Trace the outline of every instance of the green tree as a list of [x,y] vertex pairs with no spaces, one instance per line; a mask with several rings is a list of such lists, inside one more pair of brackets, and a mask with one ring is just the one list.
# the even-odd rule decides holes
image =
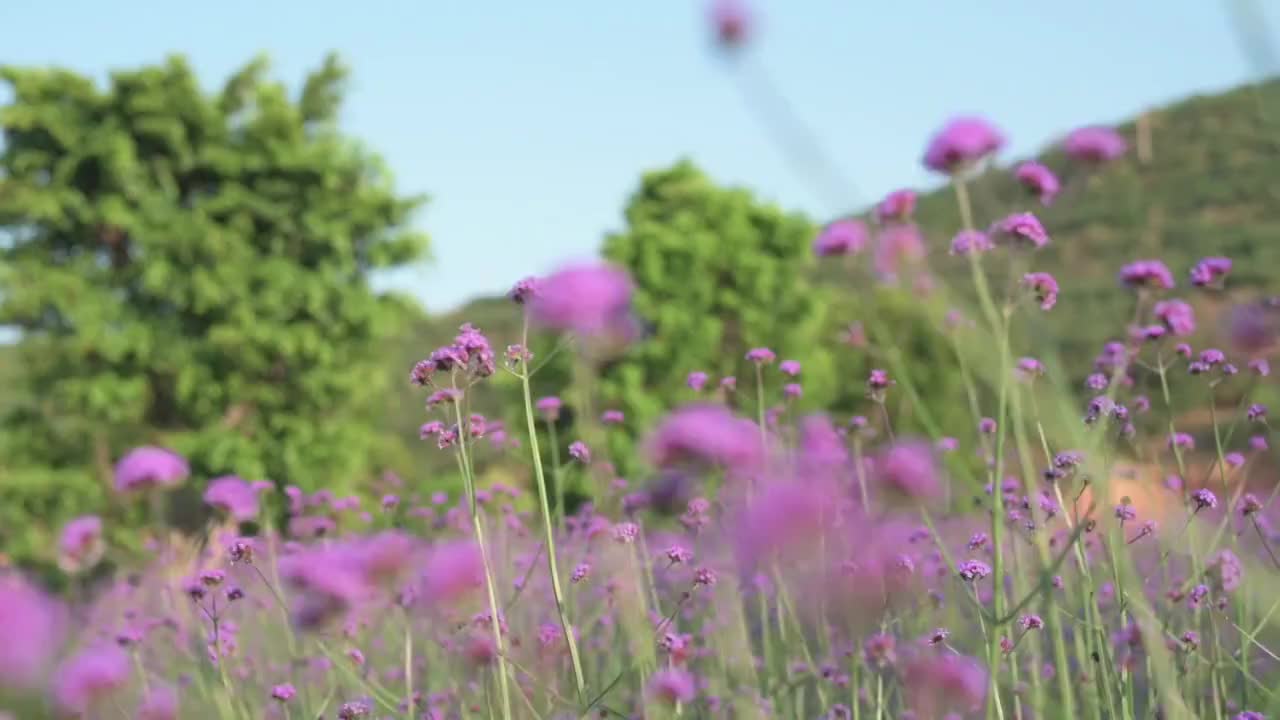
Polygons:
[[112,74],[106,88],[68,70],[4,67],[0,77],[12,87],[13,100],[0,111],[0,323],[17,328],[18,391],[10,388],[0,454],[0,546],[20,557],[32,551],[65,517],[105,506],[113,460],[130,447],[147,442],[171,446],[191,458],[196,481],[226,471],[287,484],[343,486],[371,471],[380,449],[378,422],[387,378],[380,364],[381,343],[412,317],[411,303],[370,290],[370,272],[411,262],[425,250],[426,238],[406,227],[423,198],[399,196],[380,160],[339,131],[337,120],[347,71],[333,56],[307,78],[297,97],[266,77],[266,60],[257,59],[232,76],[218,93],[206,93],[185,61],[175,57],[160,65]]
[[[807,271],[814,263],[810,245],[816,228],[804,217],[761,202],[746,190],[721,188],[686,160],[670,168],[646,174],[625,210],[626,229],[605,239],[604,256],[629,270],[637,287],[633,306],[649,327],[647,337],[618,362],[605,369],[600,391],[609,404],[625,411],[630,429],[645,429],[671,406],[695,397],[683,384],[689,371],[709,372],[712,386],[724,375],[737,375],[743,407],[754,412],[754,374],[743,355],[752,347],[769,346],[783,358],[801,361],[806,395],[800,402],[802,407],[822,407],[835,386],[833,359],[821,336],[827,326],[823,291],[810,284]],[[767,369],[767,404],[781,404],[781,377],[776,367]]]

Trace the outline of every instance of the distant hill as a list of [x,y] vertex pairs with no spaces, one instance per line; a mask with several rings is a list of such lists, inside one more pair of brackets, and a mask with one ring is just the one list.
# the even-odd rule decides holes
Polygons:
[[[1035,158],[1052,168],[1062,181],[1065,191],[1051,207],[1042,207],[1016,184],[1010,170],[1026,157],[994,167],[971,182],[976,219],[982,226],[1013,211],[1032,211],[1040,217],[1054,241],[1035,257],[1035,268],[1055,273],[1063,287],[1058,306],[1024,331],[1057,347],[1073,372],[1084,373],[1103,342],[1121,332],[1132,309],[1132,296],[1118,289],[1116,278],[1120,266],[1135,259],[1161,258],[1171,267],[1180,285],[1173,294],[1193,302],[1206,332],[1197,347],[1216,341],[1214,317],[1239,298],[1280,291],[1280,78],[1218,94],[1192,97],[1144,115],[1146,137],[1138,141],[1138,118],[1117,127],[1131,145],[1127,156],[1095,171],[1068,160],[1054,143]],[[402,377],[414,361],[450,338],[462,322],[475,322],[498,344],[519,336],[519,312],[503,298],[480,298],[451,313],[424,320],[393,355],[397,377]],[[916,218],[927,235],[933,266],[955,268],[958,263],[945,257],[949,241],[961,223],[950,188],[921,194]],[[1186,273],[1200,257],[1223,254],[1236,261],[1228,295],[1215,298],[1191,290]],[[419,403],[406,404],[400,395],[395,423],[401,432],[415,428],[422,415]],[[965,288],[968,280],[958,276],[956,287]]]

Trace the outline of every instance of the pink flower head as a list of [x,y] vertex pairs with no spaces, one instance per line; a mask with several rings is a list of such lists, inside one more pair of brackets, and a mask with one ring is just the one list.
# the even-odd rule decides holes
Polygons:
[[115,467],[115,489],[119,492],[128,492],[156,487],[171,487],[177,485],[188,476],[190,471],[187,461],[179,455],[167,449],[149,446],[144,446],[133,449],[119,460]]
[[176,689],[168,685],[158,685],[150,690],[143,699],[137,711],[137,720],[177,720],[179,713],[179,697]]
[[1206,287],[1216,284],[1230,273],[1233,263],[1228,257],[1206,257],[1199,261],[1190,271],[1190,276],[1192,284],[1198,287]]
[[790,377],[796,377],[800,375],[801,371],[801,364],[795,360],[785,360],[780,363],[779,370],[784,374]]
[[953,174],[998,151],[1006,143],[1002,133],[983,119],[975,117],[955,117],[933,136],[928,145],[923,160],[925,167],[940,173]]
[[926,252],[924,240],[918,228],[913,224],[895,224],[882,229],[878,235],[873,264],[875,270],[880,277],[888,281],[896,280],[904,265],[909,266],[917,263],[924,259]]
[[54,697],[58,706],[69,713],[84,714],[111,694],[127,685],[129,677],[129,657],[117,647],[107,645],[85,650],[73,657],[58,669],[53,682]]
[[1015,213],[993,224],[988,233],[997,243],[1005,241],[1015,245],[1031,246],[1036,249],[1042,248],[1049,243],[1049,236],[1040,222],[1032,213]]
[[61,605],[17,575],[0,575],[0,688],[30,689],[41,683],[62,640],[64,613]]
[[920,718],[941,718],[948,712],[964,711],[975,712],[981,708],[986,697],[987,685],[987,673],[976,659],[950,653],[925,652],[918,654],[906,663],[903,669],[903,682],[908,704]]
[[527,303],[532,297],[536,296],[538,289],[538,280],[533,277],[527,277],[518,281],[511,289],[508,293],[508,297],[516,304],[523,305]]
[[655,673],[650,681],[648,691],[650,696],[656,701],[670,705],[678,703],[690,703],[696,696],[696,686],[693,676],[687,672],[678,668],[669,668]]
[[474,542],[460,540],[449,543],[437,543],[428,558],[423,570],[421,580],[421,598],[432,606],[453,603],[473,593],[484,586],[484,569],[479,548]]
[[686,378],[686,386],[696,392],[700,392],[705,386],[708,380],[707,373],[700,371],[695,371],[688,374]]
[[965,256],[972,254],[988,252],[993,249],[994,245],[988,235],[982,232],[974,230],[962,230],[953,238],[950,251],[952,255]]
[[292,588],[294,601],[293,620],[300,629],[311,629],[323,626],[346,615],[352,608],[369,596],[371,589],[357,555],[344,545],[335,547],[310,549],[281,558],[279,570],[283,581]]
[[898,441],[873,460],[874,477],[883,488],[895,495],[915,501],[927,501],[937,498],[943,491],[943,482],[932,445],[924,441],[910,439]]
[[613,409],[603,411],[601,418],[601,423],[605,425],[621,425],[625,420],[625,416],[622,411]]
[[1059,287],[1057,282],[1051,274],[1040,272],[1023,275],[1022,284],[1031,290],[1042,310],[1051,310],[1056,304],[1059,291]]
[[1171,334],[1179,337],[1191,335],[1195,332],[1196,324],[1194,312],[1190,305],[1180,300],[1164,300],[1156,303],[1153,314]]
[[868,242],[868,233],[866,227],[861,221],[852,219],[845,219],[835,221],[826,226],[818,235],[813,244],[814,253],[820,257],[826,257],[858,254],[865,248]]
[[227,475],[211,480],[204,494],[204,502],[226,513],[238,522],[247,522],[256,518],[259,510],[257,494],[247,482],[237,476]]
[[64,527],[60,538],[58,563],[60,568],[69,573],[75,573],[93,566],[100,560],[105,550],[102,534],[102,522],[99,517],[90,515],[75,518]]
[[607,264],[597,263],[566,267],[539,282],[538,292],[528,303],[532,321],[543,327],[590,337],[602,336],[628,338],[634,334],[635,326],[631,311],[632,283],[625,271]]
[[736,49],[745,43],[749,38],[753,22],[748,8],[742,0],[713,0],[710,7],[710,18],[717,43],[723,48],[730,50]]
[[1164,263],[1158,260],[1139,260],[1124,266],[1119,275],[1121,283],[1127,287],[1138,288],[1144,287],[1162,289],[1172,289],[1175,284],[1172,274]]
[[1123,155],[1127,149],[1127,143],[1121,135],[1111,128],[1094,126],[1077,129],[1068,135],[1063,144],[1066,154],[1076,160],[1091,163],[1100,163],[1113,160]]
[[763,458],[759,432],[754,423],[736,416],[728,409],[719,405],[691,405],[674,411],[665,418],[647,440],[647,450],[651,461],[657,466],[666,466],[689,461],[706,465],[721,466],[731,470],[744,470],[756,466]]
[[1272,350],[1278,338],[1275,308],[1259,303],[1236,305],[1231,311],[1227,320],[1227,330],[1233,350],[1252,355],[1259,354]]
[[1022,163],[1015,171],[1015,177],[1020,184],[1039,199],[1043,205],[1047,206],[1051,204],[1061,189],[1059,180],[1048,167],[1038,162],[1031,161]]
[[877,216],[881,222],[896,221],[903,222],[909,220],[916,207],[917,201],[917,196],[915,192],[909,189],[900,189],[890,193],[881,201],[876,210]]

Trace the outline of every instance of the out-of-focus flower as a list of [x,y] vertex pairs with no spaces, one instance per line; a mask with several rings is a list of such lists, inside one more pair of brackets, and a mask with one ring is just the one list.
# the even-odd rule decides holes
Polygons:
[[974,230],[962,230],[952,240],[950,251],[951,255],[964,256],[986,252],[994,249],[994,244],[988,235],[982,232]]
[[650,697],[659,702],[670,705],[692,702],[696,695],[696,686],[693,676],[687,672],[678,668],[669,668],[655,673],[650,680],[648,691]]
[[966,712],[976,712],[981,708],[986,697],[987,684],[987,673],[979,662],[969,657],[950,653],[922,652],[907,661],[902,669],[903,677],[903,687],[908,706],[922,719],[942,719],[947,713]]
[[128,492],[161,487],[172,487],[182,482],[189,474],[190,470],[187,462],[183,457],[168,449],[148,446],[144,446],[132,450],[119,460],[114,469],[116,491]]
[[735,50],[744,44],[749,40],[753,22],[749,9],[743,0],[715,0],[711,3],[709,16],[717,44],[727,50]]
[[881,222],[897,221],[901,222],[909,220],[915,209],[917,201],[917,196],[915,192],[909,189],[900,189],[889,193],[878,205],[876,211],[877,216]]
[[1036,249],[1041,248],[1049,243],[1049,236],[1040,221],[1031,213],[1024,212],[1012,214],[993,224],[987,232],[997,244],[1004,242],[1017,246],[1029,246]]
[[1174,336],[1184,337],[1193,334],[1196,328],[1195,313],[1190,305],[1180,300],[1164,300],[1156,303],[1153,314]]
[[1042,310],[1051,310],[1056,304],[1059,292],[1059,287],[1055,278],[1048,273],[1040,272],[1035,272],[1023,275],[1022,284],[1031,290]]
[[58,565],[64,572],[76,573],[92,567],[98,563],[105,551],[105,545],[102,534],[103,530],[101,518],[91,515],[76,518],[66,524],[62,531],[59,544]]
[[179,697],[175,688],[168,685],[159,685],[150,689],[143,699],[137,713],[137,720],[177,720],[179,713]]
[[940,173],[953,174],[970,166],[999,150],[1006,143],[1002,133],[985,120],[975,117],[956,117],[949,121],[932,137],[927,147],[923,160],[925,167]]
[[53,696],[58,707],[69,713],[84,714],[128,683],[129,673],[129,658],[123,651],[113,646],[103,646],[86,649],[70,659],[58,669],[53,681]]
[[1076,160],[1091,163],[1100,163],[1116,159],[1127,151],[1127,143],[1121,135],[1111,128],[1095,126],[1077,129],[1068,135],[1063,144],[1063,148],[1067,155]]
[[904,439],[895,443],[882,453],[874,458],[872,465],[873,475],[877,485],[896,497],[903,498],[918,502],[936,499],[943,491],[943,482],[933,447],[925,441]]
[[61,642],[63,631],[64,612],[60,604],[17,575],[0,575],[0,688],[30,689],[42,681]]
[[1034,195],[1046,206],[1050,205],[1060,191],[1060,184],[1058,179],[1049,168],[1038,162],[1031,161],[1022,163],[1015,169],[1015,177],[1020,184]]
[[866,227],[861,221],[849,219],[835,221],[824,227],[812,244],[816,255],[820,257],[828,257],[859,254],[867,246],[869,237]]
[[651,461],[660,467],[690,461],[701,464],[741,470],[753,467],[761,460],[763,451],[758,430],[750,421],[738,417],[725,407],[717,405],[692,405],[680,409],[667,416],[649,437],[646,448]]
[[256,518],[259,510],[257,494],[247,482],[236,476],[229,475],[216,478],[210,481],[203,498],[205,503],[225,512],[238,522],[247,522]]
[[570,332],[586,337],[607,337],[613,339],[629,339],[634,335],[636,327],[631,311],[632,283],[625,271],[610,265],[597,263],[569,266],[545,278],[539,283],[538,292],[528,303],[531,320],[542,327],[560,331]]
[[873,264],[876,272],[883,280],[890,281],[896,280],[904,267],[914,265],[924,259],[926,252],[926,247],[919,229],[913,224],[895,224],[882,229],[878,234]]
[[1192,284],[1198,287],[1207,287],[1216,284],[1230,273],[1233,264],[1230,258],[1223,257],[1205,257],[1194,266],[1189,273]]
[[1172,289],[1175,285],[1172,273],[1164,263],[1158,260],[1139,260],[1126,265],[1121,269],[1119,276],[1121,283],[1127,287],[1139,288]]

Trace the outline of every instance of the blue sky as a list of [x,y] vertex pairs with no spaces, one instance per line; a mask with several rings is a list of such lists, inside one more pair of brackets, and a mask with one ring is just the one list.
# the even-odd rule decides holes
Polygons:
[[785,160],[751,113],[723,60],[710,51],[703,3],[697,0],[492,2],[286,0],[182,3],[165,0],[0,1],[0,62],[64,65],[103,77],[109,69],[157,61],[170,52],[186,53],[211,88],[260,50],[270,53],[278,77],[295,83],[331,49],[340,52],[355,71],[343,118],[345,129],[385,156],[403,190],[433,197],[417,223],[433,236],[433,260],[385,280],[420,297],[432,311],[450,308],[478,294],[502,291],[521,275],[549,271],[563,261],[592,255],[606,232],[619,226],[621,209],[641,173],[688,155],[721,182],[752,187],[765,199],[821,217],[873,200],[892,188],[930,184],[918,161],[926,136],[953,113],[982,113],[1002,127],[1012,140],[1006,159],[1028,154],[1077,124],[1120,120],[1154,104],[1247,81],[1255,71],[1238,45],[1225,3],[1211,0],[1075,0],[1069,3],[987,0],[981,2],[757,0],[758,37],[751,50],[854,187],[844,203],[816,194]]

